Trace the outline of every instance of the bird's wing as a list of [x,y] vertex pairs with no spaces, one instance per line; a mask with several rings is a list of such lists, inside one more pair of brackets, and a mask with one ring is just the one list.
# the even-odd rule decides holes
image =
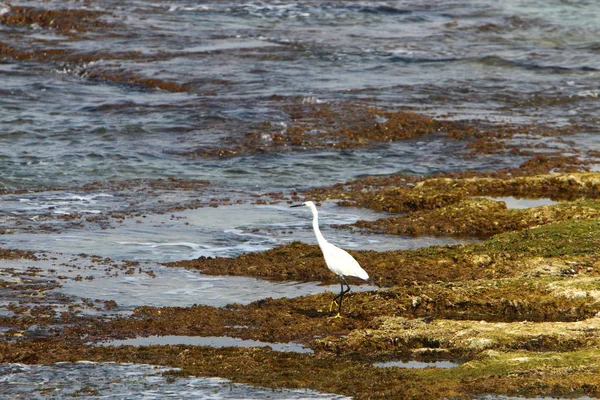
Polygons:
[[354,258],[346,251],[332,244],[327,242],[325,246],[321,246],[325,260],[328,267],[331,271],[338,275],[359,277],[364,280],[368,280],[369,276]]

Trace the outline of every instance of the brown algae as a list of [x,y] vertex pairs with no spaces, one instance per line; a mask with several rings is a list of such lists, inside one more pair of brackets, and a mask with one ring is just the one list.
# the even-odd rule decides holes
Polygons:
[[[342,102],[334,104],[319,104],[307,103],[298,99],[273,97],[272,101],[288,118],[281,123],[264,122],[258,126],[246,127],[250,132],[242,136],[230,136],[223,138],[221,145],[210,147],[201,147],[177,153],[183,155],[195,157],[228,157],[246,154],[267,153],[278,153],[294,151],[373,148],[388,143],[402,141],[432,135],[441,135],[451,140],[468,142],[464,146],[464,157],[472,157],[478,154],[516,152],[532,156],[531,169],[541,169],[546,158],[554,158],[554,164],[560,164],[554,171],[572,172],[584,169],[590,161],[583,161],[574,156],[564,156],[556,154],[535,155],[534,149],[528,149],[526,145],[508,145],[501,142],[517,136],[536,137],[567,135],[579,132],[579,127],[560,128],[529,125],[509,125],[491,124],[484,120],[462,121],[452,121],[435,118],[409,110],[388,109],[381,107],[374,107],[358,102]],[[589,154],[589,158],[595,158],[594,154]]]
[[[531,157],[519,167],[491,172],[469,171],[424,177],[401,175],[370,177],[300,194],[312,200],[336,199],[340,205],[352,205],[395,214],[375,222],[358,222],[353,228],[399,235],[477,236],[482,242],[405,251],[351,251],[381,290],[349,293],[343,320],[331,319],[329,293],[286,299],[264,299],[247,305],[174,307],[140,307],[127,317],[81,316],[81,309],[118,309],[116,301],[97,302],[58,296],[52,290],[66,279],[88,279],[83,276],[43,279],[35,268],[13,271],[3,268],[0,295],[8,304],[0,318],[0,362],[39,364],[83,360],[144,363],[182,368],[172,375],[220,376],[239,382],[274,388],[308,388],[347,395],[359,399],[459,399],[488,394],[516,396],[600,396],[600,223],[599,214],[600,173],[583,172],[600,154],[572,149],[571,155],[552,153],[543,143],[527,144],[528,139],[572,134],[584,131],[576,125],[560,128],[538,125],[497,124],[484,121],[450,121],[424,115],[409,109],[390,109],[358,103],[313,104],[302,99],[274,96],[267,100],[283,114],[282,123],[262,122],[222,130],[235,133],[213,147],[189,149],[179,153],[191,157],[224,157],[250,154],[375,148],[389,143],[437,135],[463,144],[463,158],[486,154],[507,154]],[[113,13],[83,9],[44,9],[10,4],[0,18],[6,36],[0,44],[0,58],[11,61],[44,63],[53,70],[59,67],[90,81],[105,81],[144,89],[205,94],[219,89],[203,89],[204,84],[229,85],[229,81],[177,82],[121,68],[127,64],[175,59],[183,53],[147,55],[136,51],[79,52],[70,42],[106,36],[128,38],[126,30]],[[16,229],[33,232],[61,232],[70,227],[108,228],[124,219],[194,207],[223,204],[226,200],[199,201],[191,197],[206,191],[207,181],[168,180],[93,182],[80,190],[109,190],[127,195],[129,208],[104,215],[40,216],[39,223],[22,218],[17,225],[0,227],[0,234],[10,234]],[[261,253],[244,254],[236,258],[202,258],[167,264],[173,268],[192,268],[206,274],[251,276],[264,279],[334,282],[317,246],[296,242]],[[263,348],[216,348],[184,345],[103,347],[87,345],[101,341],[155,335],[223,336],[274,343],[295,343],[314,349],[314,354],[279,352]],[[396,359],[449,360],[462,361],[456,368],[409,370],[397,367],[381,369],[371,363]],[[515,211],[482,196],[512,196],[561,200],[558,204]],[[91,257],[109,273],[142,273],[138,264]],[[142,200],[167,192],[191,194],[186,201],[147,208]],[[0,261],[36,260],[37,254],[0,248]],[[544,107],[578,100],[574,98],[533,96],[528,104]],[[522,27],[522,19],[507,19],[509,29]],[[127,60],[114,68],[97,60]],[[27,35],[38,29],[52,34],[36,38]],[[498,31],[499,25],[476,26],[481,31]],[[258,55],[262,60],[279,56],[266,50]],[[43,338],[30,334],[41,328]],[[286,201],[274,193],[273,200]]]
[[399,217],[390,217],[371,222],[360,221],[353,225],[362,229],[390,234],[403,235],[471,236],[476,237],[485,237],[504,232],[518,230],[541,225],[553,222],[588,219],[597,219],[600,215],[600,202],[589,200],[574,202],[567,202],[554,205],[522,209],[508,209],[504,202],[483,198],[470,198],[432,210],[415,211]]
[[293,354],[277,352],[262,348],[224,348],[218,349],[195,346],[163,346],[102,348],[37,341],[10,345],[0,344],[0,362],[47,363],[82,360],[128,362],[166,365],[182,369],[171,374],[177,376],[221,376],[238,382],[269,387],[307,388],[353,396],[358,399],[419,398],[427,399],[470,398],[474,395],[488,393],[526,396],[547,395],[583,395],[596,396],[600,394],[600,379],[597,372],[600,364],[600,356],[597,351],[587,350],[559,352],[497,351],[484,351],[478,357],[455,368],[445,369],[430,368],[421,370],[397,368],[381,368],[332,355]]
[[[592,220],[555,222],[519,231],[508,232],[497,235],[484,242],[453,246],[437,246],[415,250],[376,252],[372,251],[351,251],[351,253],[370,274],[373,282],[380,286],[392,286],[407,282],[455,282],[467,280],[511,277],[521,273],[543,270],[543,262],[539,262],[540,256],[547,264],[549,270],[554,263],[567,266],[570,261],[577,271],[593,267],[599,255],[598,241],[600,236],[600,221]],[[303,280],[334,281],[335,277],[325,268],[320,250],[317,246],[295,242],[265,252],[244,254],[235,259],[201,257],[195,260],[189,260],[164,264],[173,267],[183,267],[197,269],[203,273],[217,275],[241,275],[286,280]]]
[[[264,299],[247,305],[174,307],[140,307],[130,315],[106,319],[65,320],[70,325],[49,332],[43,341],[19,335],[17,330],[5,331],[0,342],[0,362],[47,363],[82,360],[150,363],[182,368],[172,374],[218,376],[239,382],[269,387],[308,388],[362,398],[465,398],[487,394],[518,396],[558,395],[600,395],[600,318],[600,223],[595,192],[598,176],[591,173],[573,173],[526,177],[446,178],[420,181],[401,190],[422,194],[423,204],[399,218],[435,216],[438,225],[445,214],[448,227],[470,220],[470,226],[486,227],[482,219],[501,221],[497,230],[485,232],[487,240],[455,246],[439,246],[407,251],[351,251],[381,290],[351,293],[346,300],[343,319],[332,319],[328,306],[332,296],[326,293],[287,299]],[[246,254],[233,258],[202,258],[166,264],[173,268],[192,268],[208,274],[257,276],[265,279],[334,281],[335,277],[326,269],[318,247],[296,242],[263,252]],[[186,345],[99,347],[87,345],[107,340],[154,336],[220,336],[274,343],[295,343],[314,350],[311,354],[273,351],[265,348],[216,348]],[[509,210],[502,203],[477,197],[490,194],[492,186],[504,194],[526,193],[529,186],[533,193],[577,193],[578,200],[520,210]],[[407,359],[461,361],[460,365],[447,369],[376,368],[372,362]],[[27,315],[44,311],[14,307],[14,328],[24,329],[35,320]],[[365,192],[379,190],[373,184]],[[384,201],[394,204],[392,196]]]
[[70,35],[95,30],[110,28],[111,24],[101,19],[108,13],[102,11],[98,11],[77,9],[60,9],[54,10],[23,6],[11,6],[8,11],[0,16],[0,23],[8,25],[29,27],[36,26],[46,29],[51,29],[61,34],[65,34]]
[[[367,178],[344,184],[340,184],[308,191],[303,195],[319,200],[336,199],[341,201],[341,205],[351,205],[395,213],[439,208],[471,197],[484,196],[510,196],[532,198],[549,198],[557,200],[569,200],[598,198],[600,191],[600,174],[591,172],[577,172],[558,174],[531,174],[531,170],[524,165],[517,169],[502,170],[491,173],[442,174],[438,177],[424,177],[400,175],[378,178]],[[554,163],[548,163],[548,167],[553,168]],[[528,176],[513,176],[524,173]]]
[[[588,172],[511,177],[507,176],[493,177],[469,177],[417,179],[408,180],[401,176],[388,178],[382,186],[376,181],[355,182],[348,186],[338,185],[311,191],[304,195],[322,200],[338,199],[340,205],[359,206],[402,215],[395,215],[375,221],[358,221],[355,226],[365,230],[398,235],[427,235],[488,237],[495,234],[561,221],[595,219],[599,216],[599,204],[596,200],[600,191],[600,174]],[[482,197],[511,196],[533,198],[550,198],[556,200],[573,200],[545,206],[520,209],[509,209],[504,202]],[[397,180],[397,184],[388,184],[393,179]]]

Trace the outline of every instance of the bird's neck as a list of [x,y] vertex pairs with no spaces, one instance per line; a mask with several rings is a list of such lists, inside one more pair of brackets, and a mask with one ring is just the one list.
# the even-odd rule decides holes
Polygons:
[[319,226],[318,219],[318,215],[315,213],[313,213],[313,229],[318,242],[320,247],[323,243],[327,243],[325,239],[321,233]]

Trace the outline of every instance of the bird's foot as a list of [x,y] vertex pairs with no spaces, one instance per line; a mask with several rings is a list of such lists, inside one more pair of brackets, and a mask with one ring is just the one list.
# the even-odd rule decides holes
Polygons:
[[343,318],[341,314],[339,312],[334,316],[328,318],[335,319],[339,319]]
[[335,300],[330,303],[329,313],[330,311],[331,313],[334,308],[334,304],[336,308],[337,307],[339,306],[337,302],[337,300],[336,302]]

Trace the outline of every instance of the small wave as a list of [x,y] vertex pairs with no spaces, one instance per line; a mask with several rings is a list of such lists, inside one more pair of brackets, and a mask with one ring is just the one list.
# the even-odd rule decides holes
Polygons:
[[457,58],[453,56],[446,54],[435,54],[428,52],[400,48],[390,52],[391,56],[389,60],[393,62],[420,63],[448,62],[451,62],[457,60]]
[[[294,2],[277,4],[266,4],[262,2],[254,2],[236,6],[221,7],[218,9],[212,9],[209,11],[214,11],[238,14],[245,14],[262,18],[272,18],[301,19],[312,18],[332,20],[342,17],[343,19],[354,16],[361,19],[360,15],[391,16],[403,16],[415,22],[420,22],[428,19],[428,13],[418,12],[409,9],[396,7],[390,4],[374,5],[369,2],[360,2],[353,4],[337,4],[331,3],[299,4]],[[177,11],[181,10],[198,11],[196,7],[185,8],[172,6],[169,10]],[[449,16],[441,15],[447,18]]]
[[283,17],[292,19],[311,16],[310,10],[304,6],[293,3],[288,4],[266,5],[262,3],[249,3],[241,6],[236,10],[248,13],[250,15],[261,17],[274,17],[279,18]]
[[399,8],[389,5],[368,5],[357,5],[350,8],[356,8],[360,12],[374,14],[401,15],[410,14],[414,11],[405,9]]
[[55,214],[68,214],[74,212],[89,213],[96,214],[101,213],[103,208],[109,207],[109,203],[114,202],[113,195],[102,193],[87,195],[82,195],[70,193],[47,193],[45,194],[33,194],[26,197],[17,197],[5,196],[4,200],[10,202],[10,207],[5,207],[5,211],[9,211],[15,213],[31,213],[51,211]]
[[208,246],[189,242],[170,242],[162,243],[144,242],[124,241],[120,241],[116,244],[125,245],[130,245],[148,247],[152,248],[169,247],[183,247],[188,248],[194,250],[206,249],[210,249],[212,247]]
[[488,66],[493,66],[509,68],[520,68],[530,70],[538,70],[558,73],[572,71],[584,71],[588,72],[593,71],[599,71],[598,68],[587,66],[576,66],[546,65],[539,64],[524,60],[512,60],[502,57],[494,55],[489,55],[481,57],[473,59],[474,62],[480,64]]
[[295,2],[271,4],[263,2],[249,2],[244,4],[200,5],[169,5],[166,12],[173,13],[183,12],[198,13],[213,12],[220,13],[249,15],[262,18],[276,18],[295,19],[312,18],[333,19],[341,17],[355,16],[361,19],[360,15],[390,16],[394,17],[401,16],[411,22],[421,22],[429,19],[432,15],[445,18],[452,18],[451,15],[421,11],[399,7],[389,4],[371,4],[371,2],[358,2],[347,4],[343,3],[339,4],[331,3],[300,4]]
[[156,249],[160,252],[165,252],[169,247],[173,250],[180,248],[188,249],[185,256],[187,258],[210,257],[233,257],[243,253],[261,251],[265,251],[271,249],[275,240],[267,237],[260,237],[261,240],[250,240],[243,243],[226,246],[216,246],[187,242],[168,242],[164,243],[148,242],[122,241],[115,242],[115,244],[126,246],[131,246],[143,249]]
[[302,104],[312,104],[310,105],[317,104],[321,104],[326,103],[326,101],[313,96],[308,96],[310,97],[306,97],[302,98]]
[[455,57],[432,57],[416,56],[412,56],[408,54],[395,54],[388,59],[393,62],[418,63],[429,63],[452,62],[459,60]]
[[234,246],[214,247],[210,249],[200,250],[192,253],[190,258],[209,257],[234,257],[244,253],[266,251],[272,249],[273,245],[269,246],[256,244],[247,243],[249,244],[242,244]]
[[184,6],[176,5],[171,5],[167,11],[172,13],[173,12],[186,11],[197,12],[199,11],[203,12],[215,10],[211,7],[206,5]]
[[575,94],[575,96],[581,97],[594,98],[598,98],[600,94],[600,91],[596,90],[584,90],[586,91],[582,91]]
[[[83,398],[82,393],[89,393],[90,387],[95,389],[93,398],[133,398],[143,400],[162,398],[176,398],[184,400],[239,399],[305,400],[312,399],[349,399],[348,397],[332,394],[327,394],[305,389],[299,390],[279,389],[275,391],[273,389],[239,384],[220,378],[179,377],[173,380],[163,374],[169,371],[179,371],[179,369],[145,364],[107,362],[100,363],[82,360],[75,362],[62,362],[50,365],[0,364],[0,397],[5,398],[47,398],[50,391],[53,398]],[[281,344],[281,351],[286,351],[291,344]],[[265,344],[274,347],[270,343]]]

